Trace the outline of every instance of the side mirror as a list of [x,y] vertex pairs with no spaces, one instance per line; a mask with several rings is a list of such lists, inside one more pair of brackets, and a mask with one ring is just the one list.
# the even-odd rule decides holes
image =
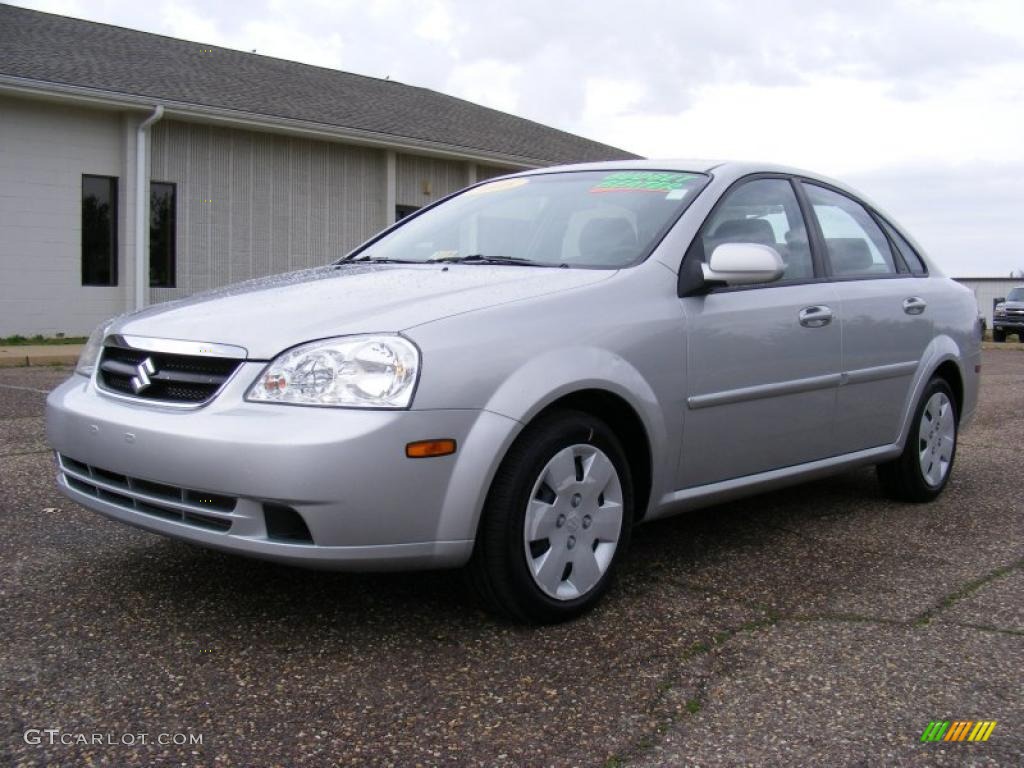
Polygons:
[[729,285],[743,285],[772,282],[782,277],[785,266],[779,253],[773,248],[767,245],[751,243],[724,243],[717,246],[712,253],[708,263],[701,265],[704,281],[708,283],[723,283]]

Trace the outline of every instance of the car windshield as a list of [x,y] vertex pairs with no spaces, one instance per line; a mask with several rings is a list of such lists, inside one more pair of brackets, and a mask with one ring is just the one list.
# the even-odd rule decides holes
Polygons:
[[486,264],[620,268],[644,259],[708,180],[704,174],[674,171],[622,170],[553,173],[502,179],[478,185],[417,216],[365,248],[346,257],[353,260],[405,262],[456,262]]
[[1024,301],[1024,287],[1018,287],[1010,290],[1006,298],[1007,301],[1021,302]]

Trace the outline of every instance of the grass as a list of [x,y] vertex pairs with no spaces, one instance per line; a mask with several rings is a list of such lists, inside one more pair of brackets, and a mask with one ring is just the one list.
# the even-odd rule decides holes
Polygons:
[[83,344],[87,341],[87,337],[82,337],[78,336],[68,337],[61,334],[54,337],[49,337],[38,335],[27,337],[20,335],[14,335],[6,337],[0,337],[0,346],[32,346],[41,345],[45,346],[58,345],[76,345]]
[[[994,341],[993,337],[993,333],[991,328],[986,328],[983,335],[983,341],[987,341],[991,342]],[[1012,343],[1016,341],[1020,341],[1024,342],[1024,338],[1022,340],[1019,334],[1011,333],[1010,338],[1006,343]]]

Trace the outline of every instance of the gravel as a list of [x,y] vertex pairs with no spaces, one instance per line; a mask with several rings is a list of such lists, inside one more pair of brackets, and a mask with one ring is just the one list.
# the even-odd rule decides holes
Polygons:
[[[985,351],[982,411],[962,439],[952,484],[938,502],[920,507],[884,501],[869,469],[639,527],[616,587],[597,611],[570,625],[530,630],[497,622],[475,608],[456,573],[353,575],[303,571],[207,551],[120,525],[71,504],[54,487],[52,457],[44,445],[43,394],[70,373],[67,368],[0,369],[0,706],[8,722],[0,762],[8,765],[430,766],[793,765],[1020,765],[1024,759],[1024,528],[1017,444],[1024,433],[1024,355]],[[986,743],[920,743],[923,728],[936,719],[992,719],[1000,723]],[[98,734],[103,744],[52,743],[43,729],[58,729],[66,741]],[[163,734],[201,737],[201,744],[159,744]]]

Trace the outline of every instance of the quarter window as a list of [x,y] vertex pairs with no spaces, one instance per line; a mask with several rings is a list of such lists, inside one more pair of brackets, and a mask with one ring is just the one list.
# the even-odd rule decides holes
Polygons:
[[897,250],[902,257],[904,262],[912,274],[917,275],[923,275],[927,273],[927,269],[919,254],[901,234],[885,220],[881,220],[882,225]]
[[117,260],[117,177],[82,175],[82,233],[81,237],[82,259],[82,284],[88,286],[114,286],[118,285]]
[[729,192],[723,202],[705,224],[699,237],[705,260],[709,259],[714,248],[725,243],[753,243],[771,246],[780,254],[785,265],[782,281],[806,280],[814,277],[814,268],[806,229],[796,196],[790,182],[786,179],[764,178],[747,182]]
[[869,213],[863,206],[846,196],[817,185],[805,183],[804,187],[822,232],[833,274],[842,277],[852,276],[867,277],[897,273],[893,257],[887,238]]
[[176,283],[176,187],[173,183],[152,182],[150,200],[150,287],[174,287]]

